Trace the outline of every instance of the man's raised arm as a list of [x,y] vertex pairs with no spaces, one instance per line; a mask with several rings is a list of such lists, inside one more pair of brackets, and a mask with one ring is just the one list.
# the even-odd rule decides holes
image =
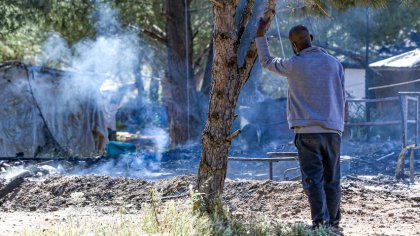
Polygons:
[[273,57],[270,54],[268,46],[267,40],[264,34],[265,30],[268,26],[267,21],[266,23],[262,18],[259,22],[257,31],[256,36],[256,45],[260,62],[263,67],[271,71],[279,74],[283,76],[287,76],[292,69],[292,59],[285,59]]

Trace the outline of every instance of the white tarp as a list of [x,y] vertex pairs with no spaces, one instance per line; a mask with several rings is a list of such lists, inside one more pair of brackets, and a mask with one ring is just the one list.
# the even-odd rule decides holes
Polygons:
[[63,93],[70,94],[61,86],[61,81],[66,79],[66,73],[57,70],[31,67],[19,62],[13,62],[0,65],[0,156],[7,157],[12,157],[19,153],[23,152],[25,157],[30,157],[50,155],[53,149],[61,148],[71,155],[94,155],[102,153],[108,141],[108,128],[115,128],[115,116],[107,114],[116,112],[105,108],[104,102],[99,103],[97,97],[79,96],[73,98],[63,97]]

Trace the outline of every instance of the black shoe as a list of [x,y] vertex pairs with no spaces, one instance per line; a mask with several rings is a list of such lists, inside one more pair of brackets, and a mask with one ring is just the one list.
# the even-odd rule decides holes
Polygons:
[[319,229],[321,226],[321,228],[326,226],[326,223],[323,221],[316,221],[318,222],[313,222],[312,227],[311,225],[311,230],[313,231]]
[[317,230],[320,226],[319,224],[313,224],[310,228],[311,231],[313,231]]
[[343,231],[341,230],[343,230],[339,225],[339,223],[333,223],[335,224],[330,223],[329,225],[328,223],[328,227],[334,229]]
[[328,225],[327,230],[333,235],[340,236],[344,235],[343,233],[343,229],[344,228],[340,227],[338,223],[334,224],[332,224]]

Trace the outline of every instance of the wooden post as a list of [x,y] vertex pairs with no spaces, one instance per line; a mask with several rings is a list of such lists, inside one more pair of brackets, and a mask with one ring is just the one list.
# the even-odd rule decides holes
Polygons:
[[403,95],[400,95],[400,107],[402,123],[402,146],[404,149],[407,145],[407,133],[408,129],[407,124],[407,117],[408,103],[407,96]]
[[414,183],[414,148],[413,146],[410,150],[410,182],[413,183]]
[[347,122],[349,121],[349,103],[347,100],[345,103],[345,112],[344,121]]
[[350,137],[350,126],[348,126],[349,120],[350,120],[349,113],[349,103],[347,100],[345,103],[345,112],[344,116],[345,128],[346,130],[344,132],[344,136],[346,137]]
[[396,173],[395,171],[395,176],[397,179],[402,178],[404,178],[404,173],[405,157],[407,150],[412,149],[414,150],[417,147],[413,144],[402,148],[402,150],[399,155],[397,162]]
[[269,164],[269,179],[272,180],[273,180],[273,162],[270,161]]

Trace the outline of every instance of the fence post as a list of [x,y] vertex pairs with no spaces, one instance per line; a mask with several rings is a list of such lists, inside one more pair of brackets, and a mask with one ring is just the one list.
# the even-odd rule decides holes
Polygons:
[[350,137],[350,126],[346,125],[348,124],[350,120],[349,111],[349,103],[347,100],[345,103],[345,109],[344,120],[345,126],[343,134],[343,137]]
[[409,161],[410,167],[410,182],[413,183],[414,183],[414,177],[415,173],[414,166],[414,147],[412,147],[410,151],[410,163]]
[[273,180],[273,162],[269,161],[269,179],[272,180]]
[[408,107],[408,103],[407,96],[403,95],[399,95],[400,101],[400,107],[402,123],[402,145],[404,149],[407,145],[407,130],[408,132],[407,120],[408,112],[407,114]]

